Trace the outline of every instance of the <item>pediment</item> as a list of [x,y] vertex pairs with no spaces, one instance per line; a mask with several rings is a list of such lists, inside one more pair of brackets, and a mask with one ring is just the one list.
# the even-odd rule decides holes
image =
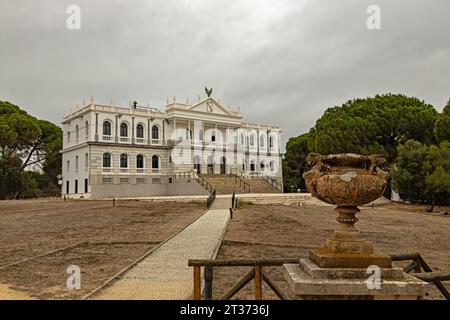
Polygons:
[[212,98],[210,97],[206,99],[195,104],[189,108],[189,110],[196,111],[205,112],[213,114],[229,115],[233,114],[226,108],[222,106],[216,101]]

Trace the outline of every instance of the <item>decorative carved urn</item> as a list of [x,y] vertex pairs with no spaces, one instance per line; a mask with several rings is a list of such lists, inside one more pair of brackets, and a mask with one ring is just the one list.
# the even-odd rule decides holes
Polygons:
[[339,224],[332,237],[327,240],[323,248],[310,252],[310,259],[323,268],[366,268],[371,265],[387,268],[391,268],[391,261],[389,257],[375,254],[372,243],[363,239],[360,232],[354,225],[358,220],[354,214],[360,212],[357,206],[369,203],[380,197],[386,190],[388,174],[379,168],[379,165],[385,162],[384,156],[376,155],[366,156],[355,154],[340,154],[324,156],[319,154],[311,153],[307,158],[308,164],[312,169],[303,175],[308,189],[312,195],[318,199],[330,204],[336,205],[335,211],[339,213],[337,220]]

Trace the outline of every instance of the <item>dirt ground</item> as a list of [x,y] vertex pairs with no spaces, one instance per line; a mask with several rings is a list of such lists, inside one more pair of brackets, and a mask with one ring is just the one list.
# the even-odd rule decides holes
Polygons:
[[[111,201],[24,200],[26,201],[0,201],[0,299],[72,299],[80,298],[101,284],[155,246],[186,225],[205,211],[204,203],[118,201],[114,208]],[[66,271],[70,265],[78,265],[81,270],[81,290],[67,290],[66,281],[69,276]],[[40,255],[72,245],[74,247],[15,265],[6,267],[7,265],[21,260]]]
[[[312,249],[323,245],[325,239],[331,235],[337,223],[335,219],[336,215],[332,207],[318,206],[298,207],[290,206],[245,205],[237,210],[228,228],[217,258],[221,259],[266,258],[294,258],[307,256],[307,252]],[[358,215],[359,221],[356,226],[362,231],[364,236],[375,243],[376,250],[387,254],[419,252],[429,264],[434,271],[450,271],[450,215],[427,214],[423,206],[390,203],[383,206],[373,208],[369,207],[363,207]],[[226,267],[228,268],[214,268],[213,295],[216,300],[236,283],[250,268]],[[283,275],[283,267],[269,267],[264,269],[273,280],[287,293],[289,289]],[[250,299],[254,297],[253,282],[251,282],[234,297],[238,299]],[[442,294],[432,285],[428,285],[426,299],[443,299]],[[264,283],[263,294],[263,299],[277,299],[268,286]],[[450,211],[446,208],[436,208],[436,211]],[[394,264],[398,266],[405,266],[403,262]],[[450,289],[448,281],[446,287]]]

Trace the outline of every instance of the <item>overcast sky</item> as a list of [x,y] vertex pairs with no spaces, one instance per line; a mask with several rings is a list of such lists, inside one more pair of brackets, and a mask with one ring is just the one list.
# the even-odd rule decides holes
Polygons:
[[[38,0],[0,0],[0,100],[7,100],[19,105],[35,116],[60,124],[63,114],[94,95],[94,102],[126,105],[133,100],[163,109],[167,97],[176,96],[178,101],[194,100],[206,86],[214,88],[213,96],[226,106],[238,106],[247,120],[278,124],[283,128],[283,143],[291,136],[308,131],[327,108],[357,97],[365,97],[387,92],[400,93],[421,98],[435,106],[440,112],[450,96],[450,1],[446,0],[244,0]],[[70,30],[66,27],[67,7],[73,3],[81,8],[81,30]],[[369,16],[365,11],[371,3],[381,7],[381,30],[367,30],[366,21]]]

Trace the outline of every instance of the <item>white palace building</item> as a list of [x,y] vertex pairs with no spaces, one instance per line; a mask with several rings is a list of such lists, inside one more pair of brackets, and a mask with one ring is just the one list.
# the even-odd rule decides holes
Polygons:
[[165,106],[164,112],[154,108],[138,106],[136,101],[129,107],[96,104],[92,102],[63,117],[62,184],[62,195],[66,197],[80,197],[107,198],[164,196],[173,195],[205,195],[215,190],[219,193],[246,192],[256,193],[269,192],[282,192],[282,172],[280,146],[280,127],[247,122],[242,119],[240,112],[223,106],[210,96],[203,99],[199,97],[199,101],[193,104],[176,102],[175,98]]

